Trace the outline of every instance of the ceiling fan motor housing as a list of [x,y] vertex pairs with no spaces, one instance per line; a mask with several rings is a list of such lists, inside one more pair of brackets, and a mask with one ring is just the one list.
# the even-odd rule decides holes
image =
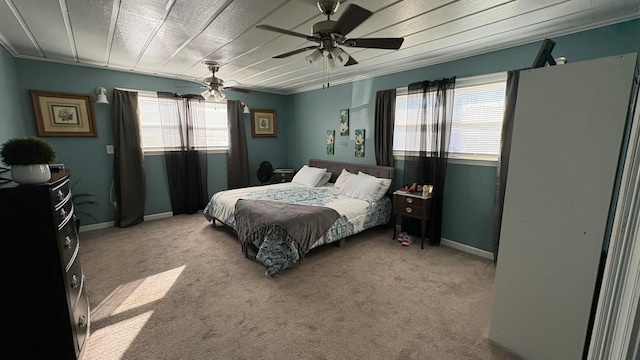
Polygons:
[[317,5],[320,11],[325,15],[330,15],[334,14],[337,10],[340,4],[340,1],[330,0],[322,0],[317,2]]

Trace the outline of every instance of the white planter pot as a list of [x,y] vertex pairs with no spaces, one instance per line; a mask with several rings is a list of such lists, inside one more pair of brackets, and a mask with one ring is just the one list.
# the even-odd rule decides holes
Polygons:
[[12,179],[16,182],[22,184],[38,184],[47,182],[51,177],[49,166],[46,164],[35,164],[31,165],[15,165],[11,166],[11,171]]

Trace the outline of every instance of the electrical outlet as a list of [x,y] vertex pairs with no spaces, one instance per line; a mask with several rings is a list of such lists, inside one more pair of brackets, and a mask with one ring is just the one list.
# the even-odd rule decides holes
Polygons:
[[112,145],[106,145],[106,148],[107,154],[114,154],[114,146]]

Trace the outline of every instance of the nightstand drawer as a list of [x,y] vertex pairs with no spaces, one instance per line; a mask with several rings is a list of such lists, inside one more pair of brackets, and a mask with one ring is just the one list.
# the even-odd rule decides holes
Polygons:
[[274,172],[274,183],[278,183],[291,182],[292,178],[293,180],[294,173],[284,173]]
[[400,215],[410,215],[418,217],[424,217],[428,215],[430,209],[426,206],[427,199],[414,197],[402,196],[398,196],[397,198],[395,211]]

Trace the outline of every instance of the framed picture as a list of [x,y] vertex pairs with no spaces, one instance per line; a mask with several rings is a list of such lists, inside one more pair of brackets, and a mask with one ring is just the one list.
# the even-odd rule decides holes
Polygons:
[[276,110],[256,109],[251,109],[250,113],[252,124],[251,128],[252,130],[252,137],[277,137],[276,116]]
[[349,134],[349,109],[343,109],[341,110],[340,111],[340,135],[343,136],[348,136]]
[[335,130],[327,130],[326,145],[326,153],[330,155],[334,155],[334,144]]
[[356,129],[354,135],[355,133],[355,157],[364,157],[365,153],[365,129]]
[[57,92],[30,90],[31,97],[38,134],[38,136],[90,137],[97,137],[97,132],[93,108],[92,97],[88,94],[77,94]]

